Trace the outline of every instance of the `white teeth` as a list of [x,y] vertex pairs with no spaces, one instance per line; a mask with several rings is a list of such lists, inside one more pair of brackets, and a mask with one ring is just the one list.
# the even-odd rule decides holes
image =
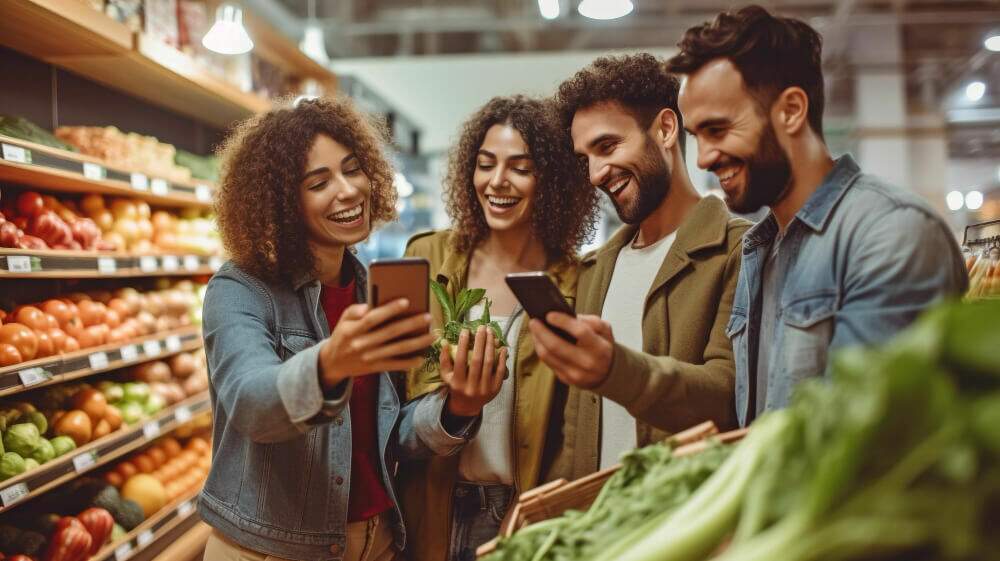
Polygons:
[[613,185],[609,187],[609,191],[614,195],[616,195],[628,184],[629,178],[628,176],[622,178]]
[[513,197],[501,197],[489,195],[488,197],[489,203],[500,206],[510,206],[516,204],[521,199]]
[[740,168],[734,168],[736,169],[731,169],[724,173],[716,172],[717,176],[721,182],[726,182],[730,180],[738,174]]
[[330,216],[331,219],[337,221],[348,222],[358,217],[363,212],[363,205],[358,205],[358,206],[336,213]]

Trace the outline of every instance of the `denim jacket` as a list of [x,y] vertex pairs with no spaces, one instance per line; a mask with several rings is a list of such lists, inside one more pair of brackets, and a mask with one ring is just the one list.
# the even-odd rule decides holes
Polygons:
[[[305,278],[291,286],[270,285],[227,262],[210,281],[205,299],[203,325],[214,419],[212,468],[198,502],[201,518],[235,542],[257,552],[300,561],[341,560],[345,549],[345,529],[351,481],[352,434],[349,407],[352,381],[345,381],[332,395],[324,395],[319,384],[318,361],[321,341],[330,335],[327,319],[320,305],[320,282]],[[401,405],[406,386],[401,373],[380,373],[377,425],[383,483],[394,503],[398,505],[394,481],[399,459],[456,454],[478,428],[478,420],[470,424],[458,437],[447,434],[441,423],[444,389]],[[364,301],[365,269],[349,251],[344,253],[356,270],[357,300]],[[396,506],[393,519],[397,548],[406,545],[401,514]]]
[[769,344],[770,362],[766,388],[769,406],[782,407],[788,403],[795,385],[805,378],[826,375],[830,351],[847,345],[880,343],[911,323],[921,311],[942,298],[962,294],[968,287],[967,273],[955,239],[942,219],[918,196],[864,173],[849,155],[842,156],[820,186],[787,226],[776,265],[784,269],[783,284],[777,297],[776,327],[774,336],[760,334],[763,266],[779,230],[773,213],[745,234],[743,242],[743,260],[727,334],[733,342],[736,371],[736,404],[738,420],[744,427],[753,416],[756,405],[751,402],[751,385],[756,383],[758,344]]

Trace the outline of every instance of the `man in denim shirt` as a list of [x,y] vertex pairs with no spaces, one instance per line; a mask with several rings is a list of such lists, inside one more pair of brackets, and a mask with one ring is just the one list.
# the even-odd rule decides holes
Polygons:
[[744,235],[743,260],[727,332],[733,344],[736,367],[736,409],[741,426],[764,411],[786,406],[798,381],[826,373],[830,350],[847,345],[879,343],[911,323],[920,312],[938,300],[966,291],[968,280],[961,254],[946,224],[918,196],[863,173],[849,154],[834,161],[821,134],[824,97],[820,36],[802,20],[774,17],[761,7],[753,6],[721,14],[712,22],[689,29],[679,45],[681,52],[667,62],[668,70],[685,75],[678,103],[688,130],[698,139],[699,166],[717,174],[731,210],[747,214],[768,205],[770,214]]

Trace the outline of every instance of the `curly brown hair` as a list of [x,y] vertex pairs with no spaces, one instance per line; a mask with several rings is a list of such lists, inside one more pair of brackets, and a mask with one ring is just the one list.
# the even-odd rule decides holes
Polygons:
[[492,98],[463,125],[458,143],[451,152],[444,185],[446,206],[453,225],[454,241],[458,250],[468,252],[488,236],[490,230],[473,184],[478,152],[489,129],[496,124],[509,124],[522,135],[534,163],[537,182],[536,197],[531,220],[533,230],[543,244],[549,260],[555,262],[574,255],[576,250],[593,236],[597,219],[597,192],[588,182],[576,160],[568,137],[560,130],[552,104],[518,94],[516,96]]
[[666,71],[662,60],[648,53],[600,57],[559,85],[555,96],[562,125],[568,135],[576,111],[606,102],[615,102],[632,115],[643,129],[648,128],[663,108],[670,108],[677,116],[679,128],[678,143],[683,151],[685,144],[685,135],[682,118],[678,106],[679,79]]
[[222,241],[233,262],[245,271],[269,282],[290,282],[301,274],[315,274],[314,257],[307,243],[308,235],[302,215],[300,187],[306,171],[307,157],[317,135],[325,134],[353,151],[371,183],[371,220],[373,225],[394,219],[396,196],[393,170],[383,151],[384,141],[388,138],[384,125],[369,120],[344,96],[281,102],[278,108],[252,117],[238,124],[217,151],[222,163],[221,180],[215,196],[215,209]]

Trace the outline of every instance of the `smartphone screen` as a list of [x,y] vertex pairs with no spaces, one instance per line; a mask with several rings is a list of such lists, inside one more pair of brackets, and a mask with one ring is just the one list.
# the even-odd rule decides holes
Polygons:
[[[550,312],[561,312],[576,317],[573,309],[566,301],[556,286],[544,272],[530,272],[528,273],[514,273],[506,275],[505,280],[525,310],[529,317],[545,321],[546,315]],[[551,326],[546,322],[547,326],[555,333],[566,340],[572,343],[576,342],[575,338],[561,329]]]

